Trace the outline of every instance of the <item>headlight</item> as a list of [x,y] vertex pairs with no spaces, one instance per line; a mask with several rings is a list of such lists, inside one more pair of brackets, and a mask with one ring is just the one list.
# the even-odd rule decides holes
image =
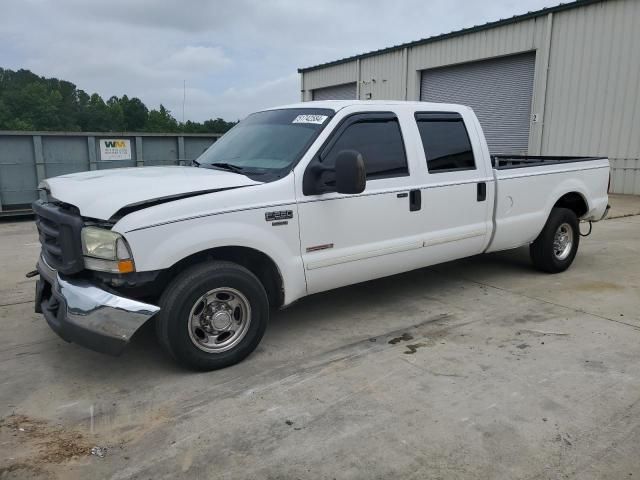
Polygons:
[[85,266],[88,269],[92,270],[116,273],[129,273],[135,271],[133,260],[128,246],[125,239],[118,233],[106,229],[94,227],[86,227],[82,229],[82,244]]

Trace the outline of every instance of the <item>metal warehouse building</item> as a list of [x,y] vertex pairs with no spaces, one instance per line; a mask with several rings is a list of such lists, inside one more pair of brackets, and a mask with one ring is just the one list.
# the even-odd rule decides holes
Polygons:
[[640,194],[640,0],[582,0],[498,21],[318,65],[300,69],[303,101],[333,99],[393,99],[459,103],[472,106],[482,124],[492,153],[527,153],[531,155],[607,155],[612,163],[612,192]]

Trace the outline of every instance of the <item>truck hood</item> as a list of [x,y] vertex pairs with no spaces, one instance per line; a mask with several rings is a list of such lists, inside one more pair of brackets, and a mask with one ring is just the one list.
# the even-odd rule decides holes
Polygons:
[[243,175],[219,170],[191,167],[166,166],[162,167],[140,167],[90,171],[59,176],[45,180],[39,188],[44,189],[55,199],[75,206],[79,209],[82,216],[105,220],[109,220],[120,211],[119,216],[143,208],[165,202],[202,194],[259,184]]

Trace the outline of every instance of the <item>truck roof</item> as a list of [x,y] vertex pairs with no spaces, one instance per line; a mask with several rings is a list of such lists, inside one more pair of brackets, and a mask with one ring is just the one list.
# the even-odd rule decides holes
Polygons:
[[331,109],[337,112],[342,109],[348,107],[358,105],[365,107],[369,107],[387,105],[403,105],[412,106],[423,109],[436,110],[445,108],[452,111],[467,109],[471,108],[463,105],[443,103],[412,101],[378,100],[325,100],[321,101],[311,101],[285,105],[264,109],[267,110],[273,110],[299,108],[322,108]]

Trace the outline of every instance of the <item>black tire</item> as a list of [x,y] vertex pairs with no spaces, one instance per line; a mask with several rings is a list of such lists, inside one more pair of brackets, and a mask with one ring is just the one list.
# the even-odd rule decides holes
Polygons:
[[[578,249],[580,237],[579,230],[579,222],[575,213],[571,210],[564,208],[553,208],[545,225],[542,231],[536,239],[530,246],[530,252],[531,258],[535,267],[542,271],[549,273],[558,273],[566,270],[572,263],[576,255]],[[561,226],[566,224],[572,228],[568,235],[572,242],[571,247],[566,256],[558,255],[554,246],[554,241],[556,233]]]
[[[159,303],[161,308],[156,321],[156,333],[163,348],[176,360],[185,367],[195,370],[206,371],[219,369],[238,363],[248,356],[258,345],[265,331],[269,315],[269,303],[265,289],[256,276],[245,268],[235,263],[224,261],[212,261],[194,266],[182,272],[169,284],[163,293]],[[250,307],[249,322],[246,332],[239,342],[228,351],[212,353],[205,351],[198,347],[191,337],[189,321],[192,309],[204,294],[218,288],[231,288],[244,295]]]

